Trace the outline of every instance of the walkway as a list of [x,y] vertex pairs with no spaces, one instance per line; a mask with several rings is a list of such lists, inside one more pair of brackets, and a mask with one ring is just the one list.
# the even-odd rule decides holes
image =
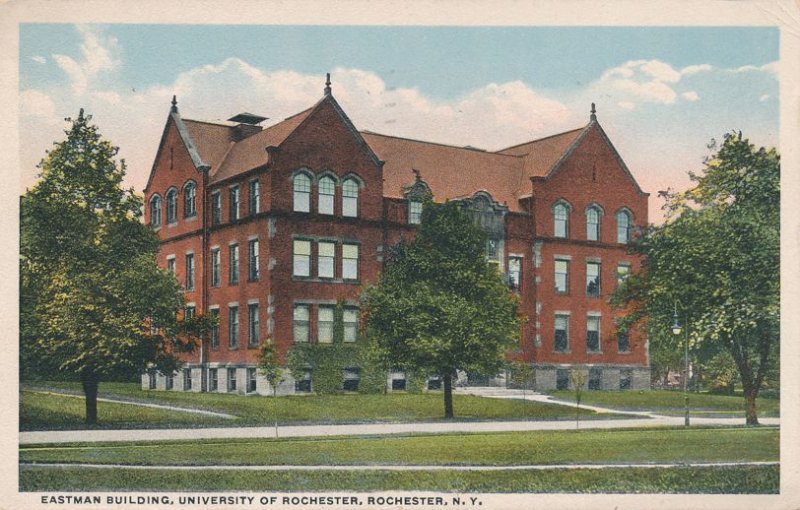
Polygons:
[[[577,423],[573,420],[551,421],[432,422],[363,424],[280,426],[277,437],[275,427],[244,427],[165,429],[47,431],[19,432],[19,445],[49,443],[135,441],[222,439],[243,438],[280,438],[327,436],[366,436],[364,435],[471,433],[561,430],[575,430]],[[595,430],[629,428],[678,427],[683,425],[685,418],[663,416],[655,418],[608,419],[582,420],[579,425],[580,430]],[[692,425],[705,426],[744,426],[744,418],[699,418],[692,418]],[[761,418],[761,424],[777,426],[780,418]]]

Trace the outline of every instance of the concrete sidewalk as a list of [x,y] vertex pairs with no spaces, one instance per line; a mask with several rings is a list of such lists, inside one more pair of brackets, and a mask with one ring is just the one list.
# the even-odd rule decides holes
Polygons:
[[[484,422],[433,422],[281,426],[277,435],[282,438],[324,436],[361,436],[368,435],[469,433],[561,430],[576,430],[575,420],[557,421],[506,421]],[[175,429],[97,430],[47,431],[20,432],[19,445],[47,443],[139,441],[253,438],[273,438],[277,436],[274,426],[259,427],[242,427]],[[601,430],[627,428],[646,428],[670,426],[679,427],[683,425],[684,418],[662,416],[654,418],[607,419],[581,420],[579,430]],[[692,418],[692,426],[744,426],[744,418],[699,418]],[[761,418],[762,425],[779,426],[780,418]]]

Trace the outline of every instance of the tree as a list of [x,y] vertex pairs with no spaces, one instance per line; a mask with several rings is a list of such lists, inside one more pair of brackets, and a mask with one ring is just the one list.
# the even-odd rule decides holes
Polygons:
[[775,149],[756,148],[738,133],[727,134],[720,147],[713,143],[708,147],[716,152],[708,158],[702,175],[689,174],[695,186],[683,193],[665,192],[667,219],[663,225],[649,228],[632,248],[646,257],[641,271],[630,278],[615,297],[615,302],[628,308],[627,325],[647,319],[650,330],[667,331],[672,321],[673,307],[677,307],[680,319],[689,330],[691,351],[701,359],[709,359],[722,348],[730,353],[734,361],[744,390],[746,421],[748,425],[757,425],[756,400],[759,390],[776,359],[779,335],[779,239],[780,159]]
[[269,339],[262,347],[259,358],[258,367],[272,388],[274,397],[275,411],[274,415],[276,436],[278,436],[278,411],[277,391],[279,384],[285,380],[284,370],[280,364],[276,347]]
[[533,368],[530,364],[520,361],[514,361],[508,365],[510,373],[510,381],[513,386],[514,387],[523,389],[523,400],[526,400],[526,390],[533,385],[535,373]]
[[497,373],[504,365],[504,354],[518,340],[520,323],[517,314],[518,302],[505,285],[495,266],[487,262],[485,256],[486,236],[456,202],[440,204],[427,203],[423,209],[421,225],[413,242],[395,247],[378,284],[367,289],[363,297],[368,333],[380,347],[388,364],[408,371],[439,376],[443,379],[445,418],[453,418],[452,381],[458,370],[488,374]]
[[588,376],[586,372],[580,369],[570,369],[570,382],[572,383],[576,398],[576,429],[579,429],[580,407],[580,403],[583,391],[587,381]]
[[86,423],[93,426],[97,420],[97,392],[100,381],[124,373],[140,373],[150,364],[165,373],[172,373],[178,365],[177,354],[194,346],[191,332],[200,329],[201,318],[179,322],[175,313],[184,305],[183,294],[173,275],[159,269],[156,264],[158,241],[153,232],[141,222],[142,199],[131,190],[121,188],[125,172],[124,160],[115,160],[118,149],[102,138],[97,128],[81,110],[77,119],[66,119],[70,124],[65,141],[57,142],[40,164],[40,181],[22,197],[20,260],[21,288],[21,359],[24,375],[49,368],[74,376],[81,381],[86,398]]

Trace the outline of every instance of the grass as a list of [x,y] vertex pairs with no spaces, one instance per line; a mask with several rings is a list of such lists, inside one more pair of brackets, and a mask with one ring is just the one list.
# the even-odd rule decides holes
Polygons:
[[[276,410],[281,424],[335,424],[348,423],[437,421],[443,419],[443,398],[440,393],[371,395],[355,394],[341,395],[268,397],[205,393],[194,393],[141,390],[136,383],[101,383],[99,396],[221,412],[235,415],[237,419],[221,419],[171,411],[150,412],[141,407],[125,406],[122,414],[129,413],[129,417],[107,417],[104,407],[99,407],[98,414],[99,426],[107,428],[141,428],[186,426],[265,426],[273,424]],[[566,406],[464,395],[453,395],[456,420],[574,420],[575,410]],[[65,415],[60,411],[62,401],[66,407],[84,406],[81,400],[65,396],[38,394],[23,390],[20,400],[20,430],[83,428],[83,424],[71,410]],[[28,389],[44,387],[63,391],[80,392],[79,384],[58,382],[27,385]],[[582,419],[626,417],[581,410]]]
[[587,463],[723,462],[744,461],[777,461],[779,449],[779,431],[771,428],[729,428],[725,429],[663,429],[591,431],[555,431],[434,435],[280,439],[183,441],[20,447],[20,461],[27,463],[93,463],[147,465],[309,465],[523,465]]
[[[680,391],[653,390],[649,391],[583,391],[581,398],[581,404],[594,405],[629,411],[651,411],[658,414],[673,415],[682,415],[684,411],[684,393]],[[690,411],[695,415],[716,416],[744,416],[744,398],[740,396],[714,395],[706,393],[690,393],[689,398]],[[771,417],[779,416],[779,408],[780,400],[760,397],[756,400],[758,416]],[[555,391],[550,394],[556,398],[569,401],[575,401],[575,391]]]
[[[779,492],[779,469],[776,465],[703,468],[616,468],[600,470],[529,470],[490,472],[428,471],[407,471],[401,472],[379,471],[358,472],[354,471],[268,472],[226,471],[222,470],[184,471],[72,468],[55,469],[28,467],[20,468],[20,491],[239,491],[359,491],[420,490],[456,492],[601,493],[645,493],[774,494]],[[358,502],[368,503],[367,496],[361,495]]]
[[[20,430],[64,429],[75,429],[85,427],[85,399],[64,395],[55,395],[23,391],[20,395]],[[168,424],[175,426],[220,425],[225,419],[186,413],[176,413],[171,411],[107,402],[98,402],[98,414],[101,418],[105,427],[112,428],[136,428],[146,424]]]

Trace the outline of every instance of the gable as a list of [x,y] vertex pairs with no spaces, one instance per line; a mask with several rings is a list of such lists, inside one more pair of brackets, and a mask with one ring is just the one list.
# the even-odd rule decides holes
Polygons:
[[148,193],[156,176],[157,169],[161,168],[162,158],[166,157],[174,159],[176,155],[174,149],[181,146],[179,157],[188,159],[192,167],[200,173],[209,169],[209,165],[204,162],[200,156],[190,135],[189,132],[176,111],[171,111],[166,122],[144,191]]

